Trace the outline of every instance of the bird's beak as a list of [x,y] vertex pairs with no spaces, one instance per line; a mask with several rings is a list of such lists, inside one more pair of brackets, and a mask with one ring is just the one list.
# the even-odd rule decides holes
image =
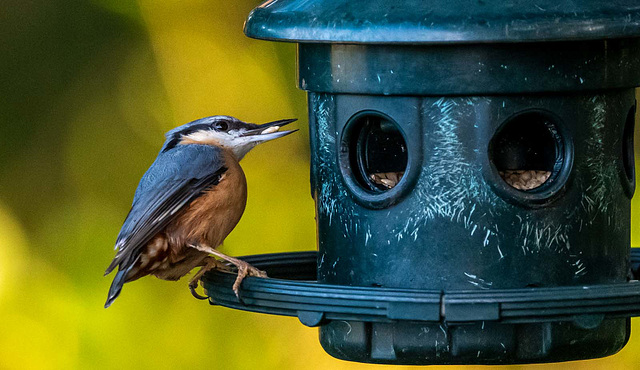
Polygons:
[[246,137],[251,139],[251,141],[263,142],[279,138],[290,134],[299,130],[278,131],[281,127],[293,122],[298,119],[284,119],[258,125],[251,125],[254,126],[250,129],[241,133],[240,136]]

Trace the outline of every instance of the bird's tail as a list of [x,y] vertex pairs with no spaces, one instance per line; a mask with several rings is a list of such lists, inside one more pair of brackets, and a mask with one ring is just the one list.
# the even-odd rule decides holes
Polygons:
[[128,274],[133,266],[128,266],[130,267],[124,269],[117,272],[111,285],[109,291],[107,300],[104,306],[107,309],[119,295],[126,280]]

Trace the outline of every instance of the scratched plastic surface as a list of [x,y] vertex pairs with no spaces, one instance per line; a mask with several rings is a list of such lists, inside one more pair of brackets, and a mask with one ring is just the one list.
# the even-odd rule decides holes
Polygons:
[[[333,94],[310,92],[312,152],[312,184],[316,202],[319,238],[318,280],[328,284],[441,290],[468,289],[482,290],[622,283],[628,277],[631,180],[625,175],[620,141],[627,116],[635,105],[634,89],[618,89],[589,93],[542,94],[518,96],[417,97]],[[405,324],[380,324],[387,333],[375,339],[379,324],[350,322],[349,329],[335,320],[320,328],[323,347],[333,356],[360,361],[421,364],[448,363],[494,363],[547,362],[604,356],[615,353],[627,342],[628,320],[615,319],[586,330],[563,322],[525,326],[493,325],[489,331],[469,328],[456,332],[457,345],[433,347],[426,343],[445,342],[436,326],[421,335],[425,340],[413,341],[420,328]],[[534,191],[524,192],[512,188],[500,177],[488,153],[489,143],[506,119],[531,109],[552,113],[562,146],[554,179]],[[397,186],[382,195],[365,193],[349,180],[351,168],[334,155],[341,150],[342,136],[350,117],[361,110],[378,110],[393,118],[405,135],[409,160],[403,179]],[[396,339],[374,345],[387,350],[368,353],[367,347],[390,335]],[[353,328],[360,328],[361,337],[348,337]],[[526,334],[536,339],[525,350]]]
[[[629,181],[623,173],[620,138],[629,111],[635,104],[634,90],[605,91],[597,95],[581,94],[489,97],[411,97],[310,94],[311,110],[316,114],[311,126],[316,142],[312,157],[313,185],[317,203],[319,240],[319,279],[328,283],[427,289],[513,288],[622,282],[627,278],[630,217],[628,187]],[[524,192],[513,189],[501,178],[490,162],[487,144],[506,118],[533,107],[554,113],[565,147],[557,175],[548,185],[535,192]],[[371,195],[346,182],[351,170],[345,162],[334,158],[341,145],[341,135],[350,116],[363,109],[379,109],[397,122],[407,139],[409,164],[402,181],[393,189],[383,194],[388,203],[373,204],[380,195]]]
[[634,0],[616,0],[612,1],[590,0],[573,1],[569,0],[540,0],[536,1],[518,0],[499,1],[441,0],[411,0],[395,1],[391,7],[387,0],[326,0],[320,1],[272,0],[253,10],[245,25],[245,33],[251,37],[276,40],[308,42],[405,43],[439,43],[506,42],[572,40],[597,39],[611,36],[628,37],[640,37],[640,4]]

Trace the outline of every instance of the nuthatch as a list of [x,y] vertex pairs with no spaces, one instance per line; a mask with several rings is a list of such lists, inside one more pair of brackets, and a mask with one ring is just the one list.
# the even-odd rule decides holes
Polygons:
[[143,176],[136,190],[131,209],[116,240],[116,254],[105,275],[119,267],[111,285],[105,307],[109,307],[118,296],[124,284],[150,274],[165,280],[177,280],[196,267],[202,267],[188,285],[194,295],[199,280],[206,271],[215,268],[227,268],[211,254],[238,267],[238,275],[233,287],[236,297],[241,282],[247,276],[266,277],[265,273],[236,258],[230,257],[216,250],[240,220],[246,206],[247,192],[245,176],[238,162],[257,144],[284,136],[296,131],[278,131],[280,127],[292,122],[297,119],[286,119],[259,125],[243,122],[231,116],[213,116],[200,119],[170,130],[166,135],[166,140],[156,159]]

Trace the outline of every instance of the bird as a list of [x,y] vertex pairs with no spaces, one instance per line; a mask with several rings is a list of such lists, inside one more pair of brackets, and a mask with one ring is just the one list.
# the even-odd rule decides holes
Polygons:
[[247,188],[245,175],[239,163],[248,152],[258,144],[288,135],[298,130],[280,131],[281,127],[298,119],[283,119],[259,125],[245,122],[230,116],[219,115],[202,118],[174,128],[165,134],[166,139],[156,159],[142,177],[134,194],[131,208],[116,239],[115,247],[116,253],[104,276],[118,268],[108,292],[105,308],[109,307],[119,295],[124,284],[149,275],[165,280],[177,281],[196,267],[201,267],[188,283],[193,296],[203,299],[196,291],[200,279],[204,273],[212,269],[228,270],[228,265],[215,258],[226,261],[237,268],[237,277],[232,289],[239,300],[239,286],[246,276],[266,277],[266,273],[239,259],[223,254],[217,249],[239,221],[244,211],[247,198]]

